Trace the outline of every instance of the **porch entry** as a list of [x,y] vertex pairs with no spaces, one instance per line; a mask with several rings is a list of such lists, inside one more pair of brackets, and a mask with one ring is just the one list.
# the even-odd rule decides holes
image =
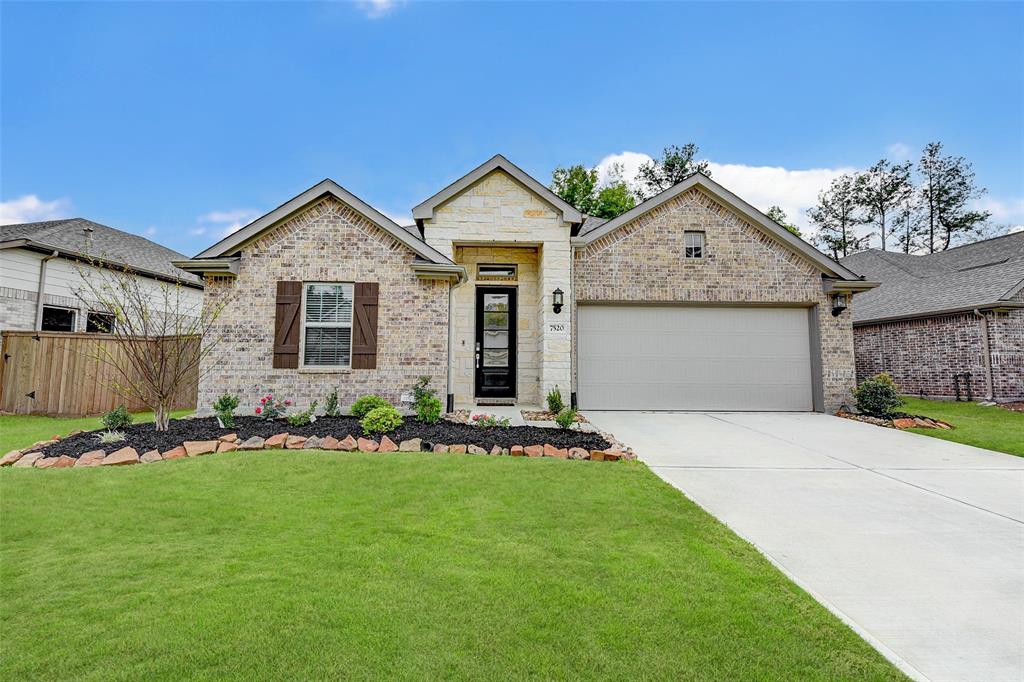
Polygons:
[[516,287],[477,286],[476,293],[475,395],[478,398],[514,398],[516,394]]

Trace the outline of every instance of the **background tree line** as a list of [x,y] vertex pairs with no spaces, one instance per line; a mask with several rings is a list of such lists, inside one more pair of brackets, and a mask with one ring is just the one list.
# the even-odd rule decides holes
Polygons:
[[[819,193],[817,204],[808,211],[808,217],[818,231],[812,240],[816,246],[837,259],[868,248],[872,238],[877,235],[882,251],[894,246],[905,253],[935,253],[974,237],[984,237],[990,212],[970,209],[972,202],[987,191],[976,185],[972,164],[961,156],[944,155],[941,141],[926,145],[916,165],[909,161],[896,163],[883,158],[865,171],[841,175]],[[699,146],[689,143],[682,146],[667,146],[660,157],[641,166],[632,182],[625,180],[621,165],[614,166],[603,183],[596,169],[579,164],[553,170],[551,189],[562,198],[584,213],[607,219],[613,218],[698,172],[711,177],[708,161],[697,159]],[[778,205],[772,205],[765,215],[797,236],[802,234]]]

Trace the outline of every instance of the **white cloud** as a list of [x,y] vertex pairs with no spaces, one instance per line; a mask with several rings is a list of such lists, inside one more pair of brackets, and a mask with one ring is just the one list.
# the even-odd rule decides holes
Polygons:
[[365,15],[368,19],[376,19],[381,18],[391,13],[399,6],[405,4],[405,0],[357,0],[356,5]]
[[0,202],[0,224],[4,225],[44,221],[70,217],[71,201],[65,198],[61,198],[50,201],[44,201],[34,194],[29,194],[11,200]]
[[912,152],[911,148],[908,145],[901,142],[897,142],[888,146],[886,150],[888,155],[895,161],[904,161],[909,159]]
[[991,220],[998,223],[1020,221],[1024,220],[1024,198],[1015,198],[1007,200],[1003,200],[989,196],[985,196],[973,202],[973,208],[978,210],[989,211],[992,215]]
[[[790,220],[805,231],[809,226],[805,211],[816,203],[818,193],[840,175],[858,170],[851,167],[806,169],[791,170],[783,167],[765,166],[708,162],[712,178],[763,212],[773,205],[778,205],[785,211]],[[625,151],[606,156],[597,164],[599,183],[607,182],[613,164],[620,164],[624,169],[623,177],[628,181],[634,178],[640,166],[651,160],[651,156],[641,152]]]
[[157,234],[158,230],[155,226],[150,226],[144,231],[144,235],[148,237],[152,237]]
[[377,207],[373,207],[379,212],[400,226],[411,226],[415,224],[415,221],[410,214],[393,213]]
[[209,231],[217,233],[219,239],[223,239],[254,220],[261,215],[259,211],[251,209],[234,209],[223,211],[215,210],[199,216],[197,226],[189,230],[190,235],[199,236],[205,234]]

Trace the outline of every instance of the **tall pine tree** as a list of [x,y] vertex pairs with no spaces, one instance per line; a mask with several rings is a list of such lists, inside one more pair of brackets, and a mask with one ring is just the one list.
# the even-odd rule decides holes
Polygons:
[[809,219],[819,229],[815,239],[819,248],[830,253],[835,260],[864,249],[871,235],[856,236],[855,229],[866,222],[860,200],[861,187],[864,181],[861,176],[844,174],[834,179],[828,189],[819,193],[817,205],[808,211]]
[[861,181],[858,185],[858,200],[864,210],[865,222],[877,227],[882,251],[886,251],[890,225],[900,208],[913,192],[913,186],[910,179],[912,163],[894,164],[885,159],[881,159],[867,170],[861,177]]
[[653,160],[642,165],[638,170],[636,179],[641,200],[647,199],[677,184],[694,173],[699,172],[710,177],[709,162],[696,160],[696,156],[699,152],[699,148],[696,144],[688,143],[681,147],[674,145],[665,148],[661,159]]
[[963,157],[942,155],[942,143],[934,142],[926,145],[918,165],[918,171],[921,180],[920,195],[923,223],[922,228],[924,245],[929,253],[948,249],[957,238],[977,234],[991,214],[986,211],[971,211],[968,206],[972,200],[984,194],[986,190],[975,185],[972,165]]

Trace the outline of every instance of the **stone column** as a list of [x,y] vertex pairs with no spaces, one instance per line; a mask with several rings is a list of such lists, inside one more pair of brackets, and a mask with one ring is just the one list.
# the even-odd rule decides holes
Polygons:
[[[546,393],[557,385],[565,403],[569,403],[571,388],[572,285],[570,271],[570,245],[568,241],[546,241],[540,249],[538,280],[539,278],[540,326],[538,340],[538,347],[540,358],[540,398],[543,403]],[[563,308],[559,314],[554,314],[552,292],[556,289],[563,290]]]

